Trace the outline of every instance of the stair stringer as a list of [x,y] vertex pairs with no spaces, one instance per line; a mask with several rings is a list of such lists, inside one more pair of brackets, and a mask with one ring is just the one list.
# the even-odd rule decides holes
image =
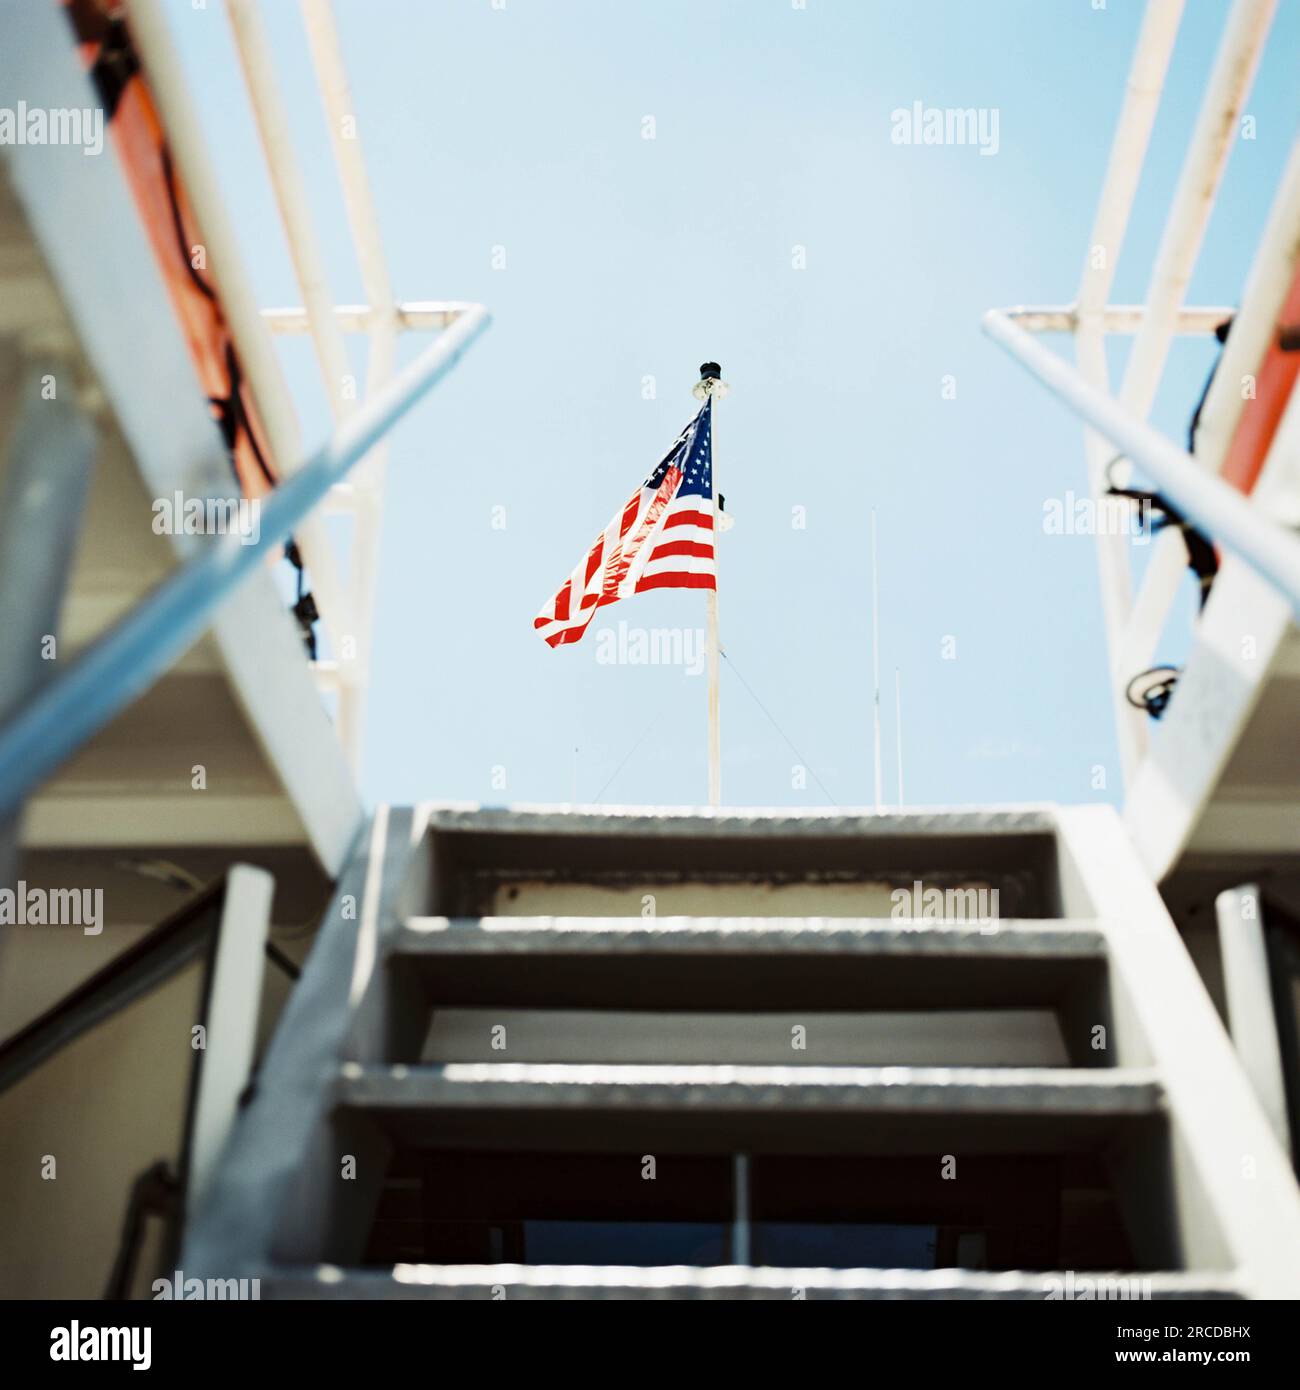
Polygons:
[[1102,806],[1059,810],[1063,910],[1069,918],[1095,920],[1107,939],[1119,1066],[1154,1067],[1163,1084],[1172,1119],[1172,1185],[1184,1255],[1189,1268],[1232,1270],[1247,1296],[1272,1299],[1300,1299],[1300,1188],[1244,1072],[1230,1039],[1167,910],[1113,808]]

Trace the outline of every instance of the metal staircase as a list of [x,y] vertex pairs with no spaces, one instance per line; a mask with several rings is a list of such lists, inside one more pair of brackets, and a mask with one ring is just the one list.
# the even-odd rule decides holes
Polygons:
[[[183,1262],[187,1278],[260,1278],[262,1297],[712,1297],[1211,1298],[1300,1296],[1300,1192],[1175,929],[1110,808],[886,815],[380,810],[341,881],[316,945],[200,1209],[191,1214]],[[997,912],[934,918],[933,889],[949,907],[994,902]],[[859,1267],[861,1251],[911,1250],[885,1267]]]

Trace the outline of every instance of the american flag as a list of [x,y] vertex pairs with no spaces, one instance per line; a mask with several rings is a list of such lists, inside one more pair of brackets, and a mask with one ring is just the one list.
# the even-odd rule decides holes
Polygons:
[[635,593],[658,588],[716,589],[711,456],[711,395],[660,463],[598,537],[586,555],[534,620],[535,629],[551,647],[576,642],[583,636],[597,609]]

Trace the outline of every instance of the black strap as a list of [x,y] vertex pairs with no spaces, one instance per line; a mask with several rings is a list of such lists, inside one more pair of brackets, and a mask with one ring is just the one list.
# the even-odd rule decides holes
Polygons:
[[305,569],[301,554],[292,537],[285,542],[284,552],[285,558],[296,570],[297,587],[296,601],[291,610],[297,620],[310,660],[316,660],[318,647],[315,625],[319,620],[319,611],[313,595],[305,588]]
[[[1129,681],[1125,693],[1127,701],[1136,708],[1143,709],[1155,720],[1159,720],[1165,711],[1181,673],[1181,669],[1171,666],[1156,666],[1140,673]],[[1134,689],[1140,682],[1153,677],[1157,678],[1135,695]]]
[[[1202,411],[1221,359],[1221,355],[1215,361],[1207,378],[1189,425],[1188,440],[1188,452],[1195,453],[1195,437]],[[1220,345],[1225,344],[1234,319],[1229,318],[1215,328],[1215,336]]]
[[95,86],[107,119],[112,121],[130,81],[140,72],[140,64],[124,20],[108,16],[91,0],[74,0],[66,11],[79,43],[85,44],[96,43],[99,47],[89,74]]
[[1112,484],[1107,488],[1106,495],[1123,498],[1147,505],[1160,515],[1153,523],[1153,530],[1158,531],[1172,525],[1181,531],[1187,553],[1187,565],[1197,577],[1200,594],[1200,607],[1204,609],[1218,568],[1218,558],[1212,544],[1202,531],[1190,524],[1176,506],[1160,493],[1130,488],[1121,488]]

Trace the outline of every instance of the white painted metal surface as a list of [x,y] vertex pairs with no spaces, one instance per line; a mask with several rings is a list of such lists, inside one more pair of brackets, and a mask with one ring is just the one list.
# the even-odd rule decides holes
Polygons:
[[[1104,313],[1121,251],[1184,8],[1184,0],[1149,0],[1126,84],[1125,95],[1095,216],[1080,284],[1076,311],[1083,320]],[[1108,323],[1105,330],[1115,331]]]
[[[1205,474],[1218,473],[1243,409],[1241,379],[1258,368],[1293,276],[1300,247],[1294,233],[1300,214],[1300,147],[1291,156],[1239,308],[1186,307],[1183,302],[1277,5],[1275,0],[1235,0],[1227,20],[1173,196],[1142,306],[1107,306],[1107,302],[1184,8],[1182,0],[1148,0],[1074,306],[1020,308],[989,319],[985,327],[1083,417],[1090,488],[1097,498],[1111,482],[1124,486],[1135,463],[1178,503],[1197,496],[1194,520],[1213,541],[1237,547],[1253,531],[1265,547],[1251,561],[1295,600],[1296,552],[1280,529],[1254,524],[1240,495],[1200,488],[1186,469],[1173,472],[1174,446],[1142,432],[1176,333],[1208,334],[1232,318],[1234,324],[1201,412],[1194,458]],[[1245,725],[1257,693],[1255,677],[1269,666],[1271,650],[1244,682],[1217,743],[1204,732],[1208,708],[1197,710],[1204,746],[1189,767],[1170,757],[1169,737],[1154,737],[1145,713],[1128,705],[1127,684],[1151,665],[1186,570],[1186,549],[1179,529],[1170,526],[1154,538],[1138,592],[1133,591],[1128,537],[1102,527],[1097,542],[1111,694],[1124,781],[1130,792],[1129,821],[1154,872],[1166,873],[1214,791],[1213,783],[1184,790],[1184,801],[1171,800],[1169,784],[1222,769]],[[1296,409],[1294,437],[1278,435],[1265,474],[1274,480],[1251,500],[1271,519],[1300,523],[1300,479],[1282,451],[1300,437],[1300,411]],[[1072,378],[1050,354],[1030,350],[1022,331],[1072,333],[1079,376]],[[1107,334],[1136,332],[1117,395],[1112,399],[1105,350]],[[1186,723],[1189,683],[1183,681],[1175,699]],[[1268,611],[1250,615],[1271,631]]]
[[1218,894],[1215,905],[1230,1032],[1241,1062],[1279,1142],[1288,1153],[1291,1149],[1283,1073],[1278,1034],[1274,1019],[1267,952],[1264,937],[1263,906],[1258,886],[1250,883]]
[[[277,85],[268,37],[254,0],[232,0],[229,12],[305,308],[266,311],[264,318],[274,333],[308,332],[312,338],[337,420],[354,408],[360,394],[353,384],[343,334],[364,331],[370,338],[366,378],[367,399],[387,383],[394,369],[398,332],[445,328],[470,306],[436,302],[397,303],[392,291],[341,45],[329,0],[301,0],[301,11],[361,276],[369,302],[362,306],[333,306],[324,264],[310,216],[301,170],[293,152],[287,116]],[[321,687],[337,693],[340,736],[354,773],[360,766],[379,563],[387,442],[381,441],[326,507],[329,514],[346,516],[352,521],[350,579],[344,624],[334,636],[331,658],[315,667]]]
[[1162,374],[1183,301],[1237,131],[1239,117],[1248,95],[1278,0],[1235,0],[1202,102],[1168,216],[1145,299],[1147,311],[1128,360],[1119,399],[1127,409],[1144,419],[1149,412]]
[[[233,481],[222,441],[216,431],[140,221],[114,159],[87,159],[73,146],[11,146],[6,152],[9,172],[86,355],[108,400],[149,496],[169,497],[178,489],[192,496],[233,496]],[[221,610],[213,631],[232,686],[321,863],[332,874],[345,860],[360,820],[360,803],[334,733],[307,670],[300,640],[268,573],[253,576]],[[7,43],[0,45],[0,89],[25,91],[29,102],[52,109],[83,109],[97,100],[68,37],[63,14],[44,6],[25,6],[13,12]],[[200,539],[179,534],[168,538],[179,556],[187,555]],[[142,323],[149,329],[134,334],[132,353],[121,352],[123,332]],[[239,828],[226,825],[219,838],[229,843]],[[112,813],[99,810],[99,821],[112,820]],[[88,242],[97,248],[93,258],[84,253]],[[211,826],[215,807],[203,810]]]
[[[333,153],[368,301],[370,342],[366,394],[369,399],[391,379],[395,362],[397,333],[401,327],[385,261],[379,222],[367,175],[360,134],[330,0],[301,0],[301,9],[314,68],[324,104]],[[352,562],[356,649],[351,662],[351,687],[346,694],[350,714],[343,735],[354,770],[360,769],[365,696],[369,680],[373,618],[377,590],[383,492],[389,447],[386,438],[367,456],[353,476],[350,496],[355,513]],[[346,675],[350,666],[345,662],[341,668]]]
[[337,325],[324,259],[314,225],[305,179],[293,147],[288,112],[275,71],[274,58],[257,0],[229,0],[227,11],[262,143],[289,249],[311,328],[311,334],[328,400],[336,422],[347,418],[358,401],[346,349]]
[[374,316],[373,333],[387,320],[391,330],[396,308],[383,249],[382,236],[367,174],[356,108],[348,81],[341,44],[333,16],[331,0],[300,0],[300,7],[314,69],[324,105],[331,142],[344,192],[345,208],[357,254],[370,312]]
[[1202,526],[1244,558],[1288,597],[1293,607],[1300,611],[1300,540],[1259,513],[1240,492],[1198,468],[1193,458],[1112,398],[1091,387],[1077,370],[1037,342],[1000,312],[992,309],[984,316],[984,330],[1036,376],[1038,380],[1150,476],[1192,522]]
[[[1286,598],[1235,556],[1228,555],[1197,625],[1194,645],[1158,735],[1130,787],[1124,813],[1125,824],[1145,865],[1157,883],[1168,875],[1195,834],[1204,849],[1261,854],[1300,851],[1300,824],[1295,805],[1273,799],[1253,798],[1253,808],[1236,803],[1227,808],[1235,827],[1227,840],[1219,828],[1207,843],[1205,819],[1230,759],[1248,729],[1265,688],[1282,673],[1278,669],[1291,623],[1291,610]],[[1279,763],[1286,757],[1278,742],[1289,739],[1286,726],[1269,729]]]
[[[1283,415],[1255,494],[1248,498],[1216,476],[1223,455],[1188,455],[1087,381],[1003,314],[988,314],[985,329],[1089,424],[1111,449],[1130,458],[1206,535],[1236,553],[1226,555],[1197,625],[1175,697],[1154,739],[1143,738],[1144,755],[1127,770],[1125,820],[1143,861],[1157,882],[1167,878],[1189,847],[1241,855],[1300,854],[1300,772],[1287,752],[1294,744],[1294,725],[1277,707],[1291,687],[1286,667],[1300,603],[1300,542],[1288,524],[1300,514],[1300,477],[1295,451],[1300,438],[1300,404],[1294,396]],[[1112,680],[1117,691],[1148,664],[1184,563],[1182,539],[1172,531],[1157,542],[1140,596],[1112,651]],[[1296,196],[1290,170],[1272,217],[1261,260],[1272,269],[1253,278],[1270,304],[1265,314],[1271,327],[1290,282],[1282,224]],[[1215,379],[1230,395],[1234,381],[1221,366]],[[1235,760],[1243,768],[1229,778]]]
[[1158,892],[1137,859],[1113,811],[1105,807],[1061,808],[1063,890],[1067,915],[1092,918],[1106,932],[1121,1066],[1153,1066],[1161,1078],[1174,1124],[1174,1179],[1182,1229],[1192,1267],[1223,1268],[1224,1254],[1252,1297],[1300,1299],[1300,1194],[1294,1174]]
[[[440,331],[452,325],[456,319],[477,306],[468,301],[407,301],[396,306],[397,325],[404,331]],[[310,332],[310,324],[306,311],[301,308],[286,307],[264,309],[261,316],[273,334],[304,334]],[[339,305],[334,312],[340,329],[344,334],[373,332],[379,322],[376,313],[367,305]]]
[[[1182,0],[1149,0],[1126,88],[1126,93],[1089,242],[1075,313],[1075,354],[1085,380],[1102,391],[1110,391],[1103,333],[1111,330],[1105,306],[1112,286],[1184,6]],[[1124,537],[1099,534],[1097,548],[1102,606],[1113,661],[1116,635],[1127,621],[1132,601],[1130,565]],[[1140,715],[1128,706],[1119,678],[1113,670],[1109,684],[1123,774],[1129,777],[1145,749],[1145,729]],[[1093,431],[1085,430],[1084,443],[1090,490],[1095,498],[1106,489],[1105,470],[1110,454],[1106,441]],[[1145,313],[1133,325],[1132,331],[1142,330]]]
[[[283,475],[291,474],[301,463],[300,432],[285,381],[246,274],[224,198],[207,154],[207,142],[185,86],[183,71],[171,39],[161,0],[130,0],[130,28],[167,133],[168,143],[206,244],[208,273],[219,293],[222,312],[228,323],[246,382],[251,391],[275,467]],[[333,549],[320,516],[308,519],[295,538],[309,571],[323,626],[334,649],[352,629],[348,593],[340,578]]]
[[[324,258],[312,218],[305,180],[294,150],[288,115],[275,71],[274,58],[257,0],[230,0],[227,11],[259,132],[328,401],[336,424],[348,418],[358,405],[359,392],[335,313]],[[353,597],[340,643],[334,652],[339,682],[337,710],[339,735],[356,776],[361,734],[358,688],[364,683],[364,671],[359,661],[361,620]]]
[[[768,1152],[782,1125],[815,1126],[827,1147],[914,1143],[936,1123],[981,1151],[1020,1152],[1111,1149],[1118,1133],[1149,1136],[1168,1123],[1169,1146],[1146,1150],[1150,1172],[1127,1174],[1130,1221],[1168,1207],[1175,1232],[1160,1236],[1174,1263],[1139,1275],[1143,1296],[1299,1297],[1300,1191],[1181,940],[1111,809],[892,814],[759,814],[661,809],[616,815],[419,810],[408,821],[439,837],[404,865],[379,838],[339,887],[378,906],[373,933],[363,946],[331,914],[263,1073],[262,1094],[244,1114],[211,1197],[192,1225],[186,1259],[204,1273],[246,1272],[296,1296],[473,1296],[484,1276],[474,1267],[418,1266],[382,1279],[358,1268],[316,1267],[335,1179],[313,1135],[337,1107],[416,1147],[476,1135],[500,1147],[610,1147],[611,1126],[639,1139],[639,1124],[720,1153]],[[388,1039],[414,996],[394,993],[394,981],[437,980],[436,995],[419,988],[406,1023],[428,1021],[459,991],[535,990],[539,974],[600,989],[606,1005],[656,1005],[635,978],[638,961],[662,1001],[696,985],[707,968],[715,981],[785,981],[773,962],[835,982],[866,953],[874,973],[890,965],[925,990],[954,950],[969,957],[949,979],[968,990],[980,959],[999,955],[1029,989],[1060,946],[1074,955],[1054,961],[1078,983],[1103,964],[1107,998],[1085,995],[1071,1032],[1105,1017],[1105,1066],[996,1067],[743,1062],[692,1064],[687,1050],[642,1057],[619,1037],[610,1053],[567,1061],[454,1053],[439,1065],[394,1059]],[[411,918],[411,903],[451,891],[445,876],[508,865],[538,835],[551,847],[548,861],[571,870],[593,836],[603,842],[600,866],[642,863],[652,847],[711,846],[714,871],[737,843],[783,845],[811,875],[837,845],[937,868],[974,836],[992,853],[1048,833],[1056,856],[1039,867],[1060,890],[1059,915],[989,936],[950,924],[701,920]],[[557,1296],[570,1289],[618,1288],[627,1297],[757,1296],[802,1276],[797,1270],[729,1271],[671,1267],[630,1276],[615,1268],[558,1271],[497,1265],[492,1276],[521,1296]],[[848,1297],[1045,1297],[1053,1274],[853,1270],[818,1276],[826,1292]],[[441,878],[403,889],[410,863],[439,864]],[[665,972],[663,955],[681,952],[696,968]],[[358,993],[356,961],[369,985]],[[545,988],[536,1008],[557,1002]]]
[[[1084,312],[1082,306],[1078,303],[1071,305],[1023,305],[1005,310],[1009,318],[1027,331],[1039,333],[1078,333],[1082,331]],[[1217,327],[1237,311],[1232,305],[1218,306],[1186,306],[1180,310],[1176,321],[1178,334],[1186,336],[1212,336]],[[1097,326],[1108,335],[1132,335],[1137,333],[1146,315],[1144,305],[1107,305],[1096,311]]]
[[[1113,699],[1128,796],[1124,816],[1144,863],[1160,881],[1193,849],[1243,856],[1300,852],[1295,830],[1300,785],[1281,785],[1290,763],[1282,749],[1294,738],[1275,709],[1286,690],[1296,569],[1290,528],[1300,522],[1300,402],[1292,398],[1249,503],[1232,488],[1206,489],[1185,465],[1178,473],[1191,492],[1176,493],[1159,465],[1150,475],[1176,502],[1197,496],[1194,519],[1213,542],[1233,546],[1253,530],[1282,567],[1261,566],[1268,582],[1244,572],[1239,558],[1228,555],[1197,625],[1175,700],[1156,730],[1124,701],[1127,682],[1151,665],[1186,570],[1186,548],[1174,527],[1155,537],[1136,596],[1129,584],[1128,537],[1098,536]],[[1104,307],[1117,250],[1106,242],[1123,233],[1119,207],[1131,201],[1180,6],[1154,0],[1148,8],[1090,251],[1107,251],[1085,272],[1077,306],[1024,307],[1007,314],[1018,330],[1073,333],[1083,383],[1100,391],[1085,410],[1078,380],[1062,391],[1061,363],[1042,350],[1032,353],[1006,320],[990,330],[1085,419],[1091,486],[1101,492],[1105,465],[1117,455],[1147,466],[1128,446],[1138,437],[1097,427],[1103,413],[1114,426],[1129,405],[1128,425],[1139,425],[1155,392],[1173,332],[1207,332],[1232,319],[1231,331],[1201,409],[1193,458],[1204,482],[1215,482],[1244,411],[1243,386],[1264,356],[1300,259],[1300,141],[1290,156],[1238,309],[1182,306],[1182,300],[1274,8],[1270,0],[1234,6],[1185,163],[1144,307]],[[1119,400],[1109,398],[1103,335],[1135,330],[1137,335]],[[1171,464],[1176,447],[1166,440],[1159,450]],[[1269,763],[1268,741],[1280,750]]]
[[[1264,359],[1277,320],[1295,275],[1300,244],[1294,230],[1300,223],[1300,140],[1296,141],[1242,295],[1239,311],[1225,311],[1219,323],[1232,319],[1232,330],[1224,347],[1200,415],[1193,456],[1209,472],[1218,473],[1224,465],[1233,434],[1245,408],[1244,383]],[[1149,666],[1184,572],[1185,553],[1180,537],[1171,532],[1155,538],[1141,590],[1128,621],[1119,636],[1114,677],[1116,682]],[[1277,506],[1270,507],[1265,477],[1277,474],[1279,460],[1294,461],[1295,455],[1282,448],[1283,437],[1280,429],[1262,477],[1251,497],[1276,515]]]
[[236,864],[229,870],[210,988],[199,1085],[194,1110],[186,1204],[190,1207],[202,1200],[236,1117],[239,1099],[249,1079],[254,1055],[264,967],[264,952],[270,925],[275,880],[268,872],[248,865]]

